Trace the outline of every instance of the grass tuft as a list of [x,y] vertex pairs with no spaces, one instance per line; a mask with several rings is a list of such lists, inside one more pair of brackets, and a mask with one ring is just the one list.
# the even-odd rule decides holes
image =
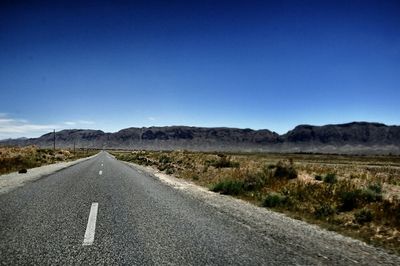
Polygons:
[[219,155],[219,159],[210,161],[210,165],[216,168],[237,168],[241,165],[237,162],[231,161],[230,157],[223,155]]
[[335,208],[330,205],[326,203],[322,203],[321,205],[316,207],[314,213],[315,217],[319,219],[322,218],[328,217],[333,215],[334,213],[335,215]]
[[282,206],[288,203],[288,197],[281,194],[272,192],[267,195],[263,202],[263,206],[272,208]]
[[328,173],[323,179],[324,182],[330,184],[335,184],[337,182],[337,178],[335,173]]
[[211,190],[215,192],[220,192],[221,194],[232,195],[237,195],[241,194],[244,190],[244,183],[240,181],[229,180],[225,180],[218,183],[213,186],[212,186]]
[[363,224],[371,222],[373,219],[373,215],[371,211],[367,209],[363,209],[358,211],[354,214],[354,217],[355,221],[359,224]]
[[278,178],[282,178],[293,179],[297,178],[298,174],[295,168],[294,167],[292,162],[289,162],[279,161],[276,166],[275,169],[274,177]]

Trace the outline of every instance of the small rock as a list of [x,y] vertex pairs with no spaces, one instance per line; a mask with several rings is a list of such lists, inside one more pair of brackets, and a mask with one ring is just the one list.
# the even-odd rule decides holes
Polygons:
[[18,173],[23,174],[23,173],[27,173],[27,169],[20,169],[18,172]]

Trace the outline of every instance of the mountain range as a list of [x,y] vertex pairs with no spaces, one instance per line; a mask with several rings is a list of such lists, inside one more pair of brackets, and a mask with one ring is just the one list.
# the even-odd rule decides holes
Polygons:
[[[400,154],[400,126],[390,126],[380,123],[358,122],[320,126],[306,125],[300,125],[282,135],[266,129],[258,130],[220,127],[212,128],[180,126],[126,128],[114,133],[107,133],[100,130],[80,129],[69,129],[56,132],[56,146],[63,148],[72,148],[75,144],[77,148],[135,149],[158,150],[182,150],[205,151],[232,151],[255,152],[305,152],[322,153],[359,154]],[[0,145],[15,145],[19,146],[30,145],[37,145],[41,147],[53,147],[53,133],[51,132],[37,138],[31,138],[9,139],[0,141]]]

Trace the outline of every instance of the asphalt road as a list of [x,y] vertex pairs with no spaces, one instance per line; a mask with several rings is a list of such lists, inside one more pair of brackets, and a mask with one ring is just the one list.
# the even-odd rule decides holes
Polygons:
[[[19,265],[24,264],[47,265],[102,265],[158,265],[162,264],[187,265],[314,265],[388,264],[400,265],[399,257],[387,254],[383,251],[358,243],[346,243],[339,237],[327,237],[319,231],[300,222],[297,228],[306,228],[305,233],[296,235],[288,229],[276,230],[268,216],[265,217],[265,230],[252,229],[250,225],[245,222],[247,218],[240,219],[236,216],[194,196],[165,184],[155,177],[117,160],[105,152],[101,152],[98,156],[27,184],[10,192],[0,195],[0,259],[2,265]],[[288,224],[298,222],[285,217],[279,218],[288,220]]]

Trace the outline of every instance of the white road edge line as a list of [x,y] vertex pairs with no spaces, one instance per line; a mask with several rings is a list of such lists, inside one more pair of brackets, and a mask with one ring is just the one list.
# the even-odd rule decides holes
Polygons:
[[102,175],[102,170],[100,170],[99,173],[99,175]]
[[88,220],[86,231],[84,236],[83,245],[82,243],[83,246],[92,245],[94,241],[95,232],[96,226],[97,215],[98,209],[98,204],[99,203],[96,202],[92,203]]

